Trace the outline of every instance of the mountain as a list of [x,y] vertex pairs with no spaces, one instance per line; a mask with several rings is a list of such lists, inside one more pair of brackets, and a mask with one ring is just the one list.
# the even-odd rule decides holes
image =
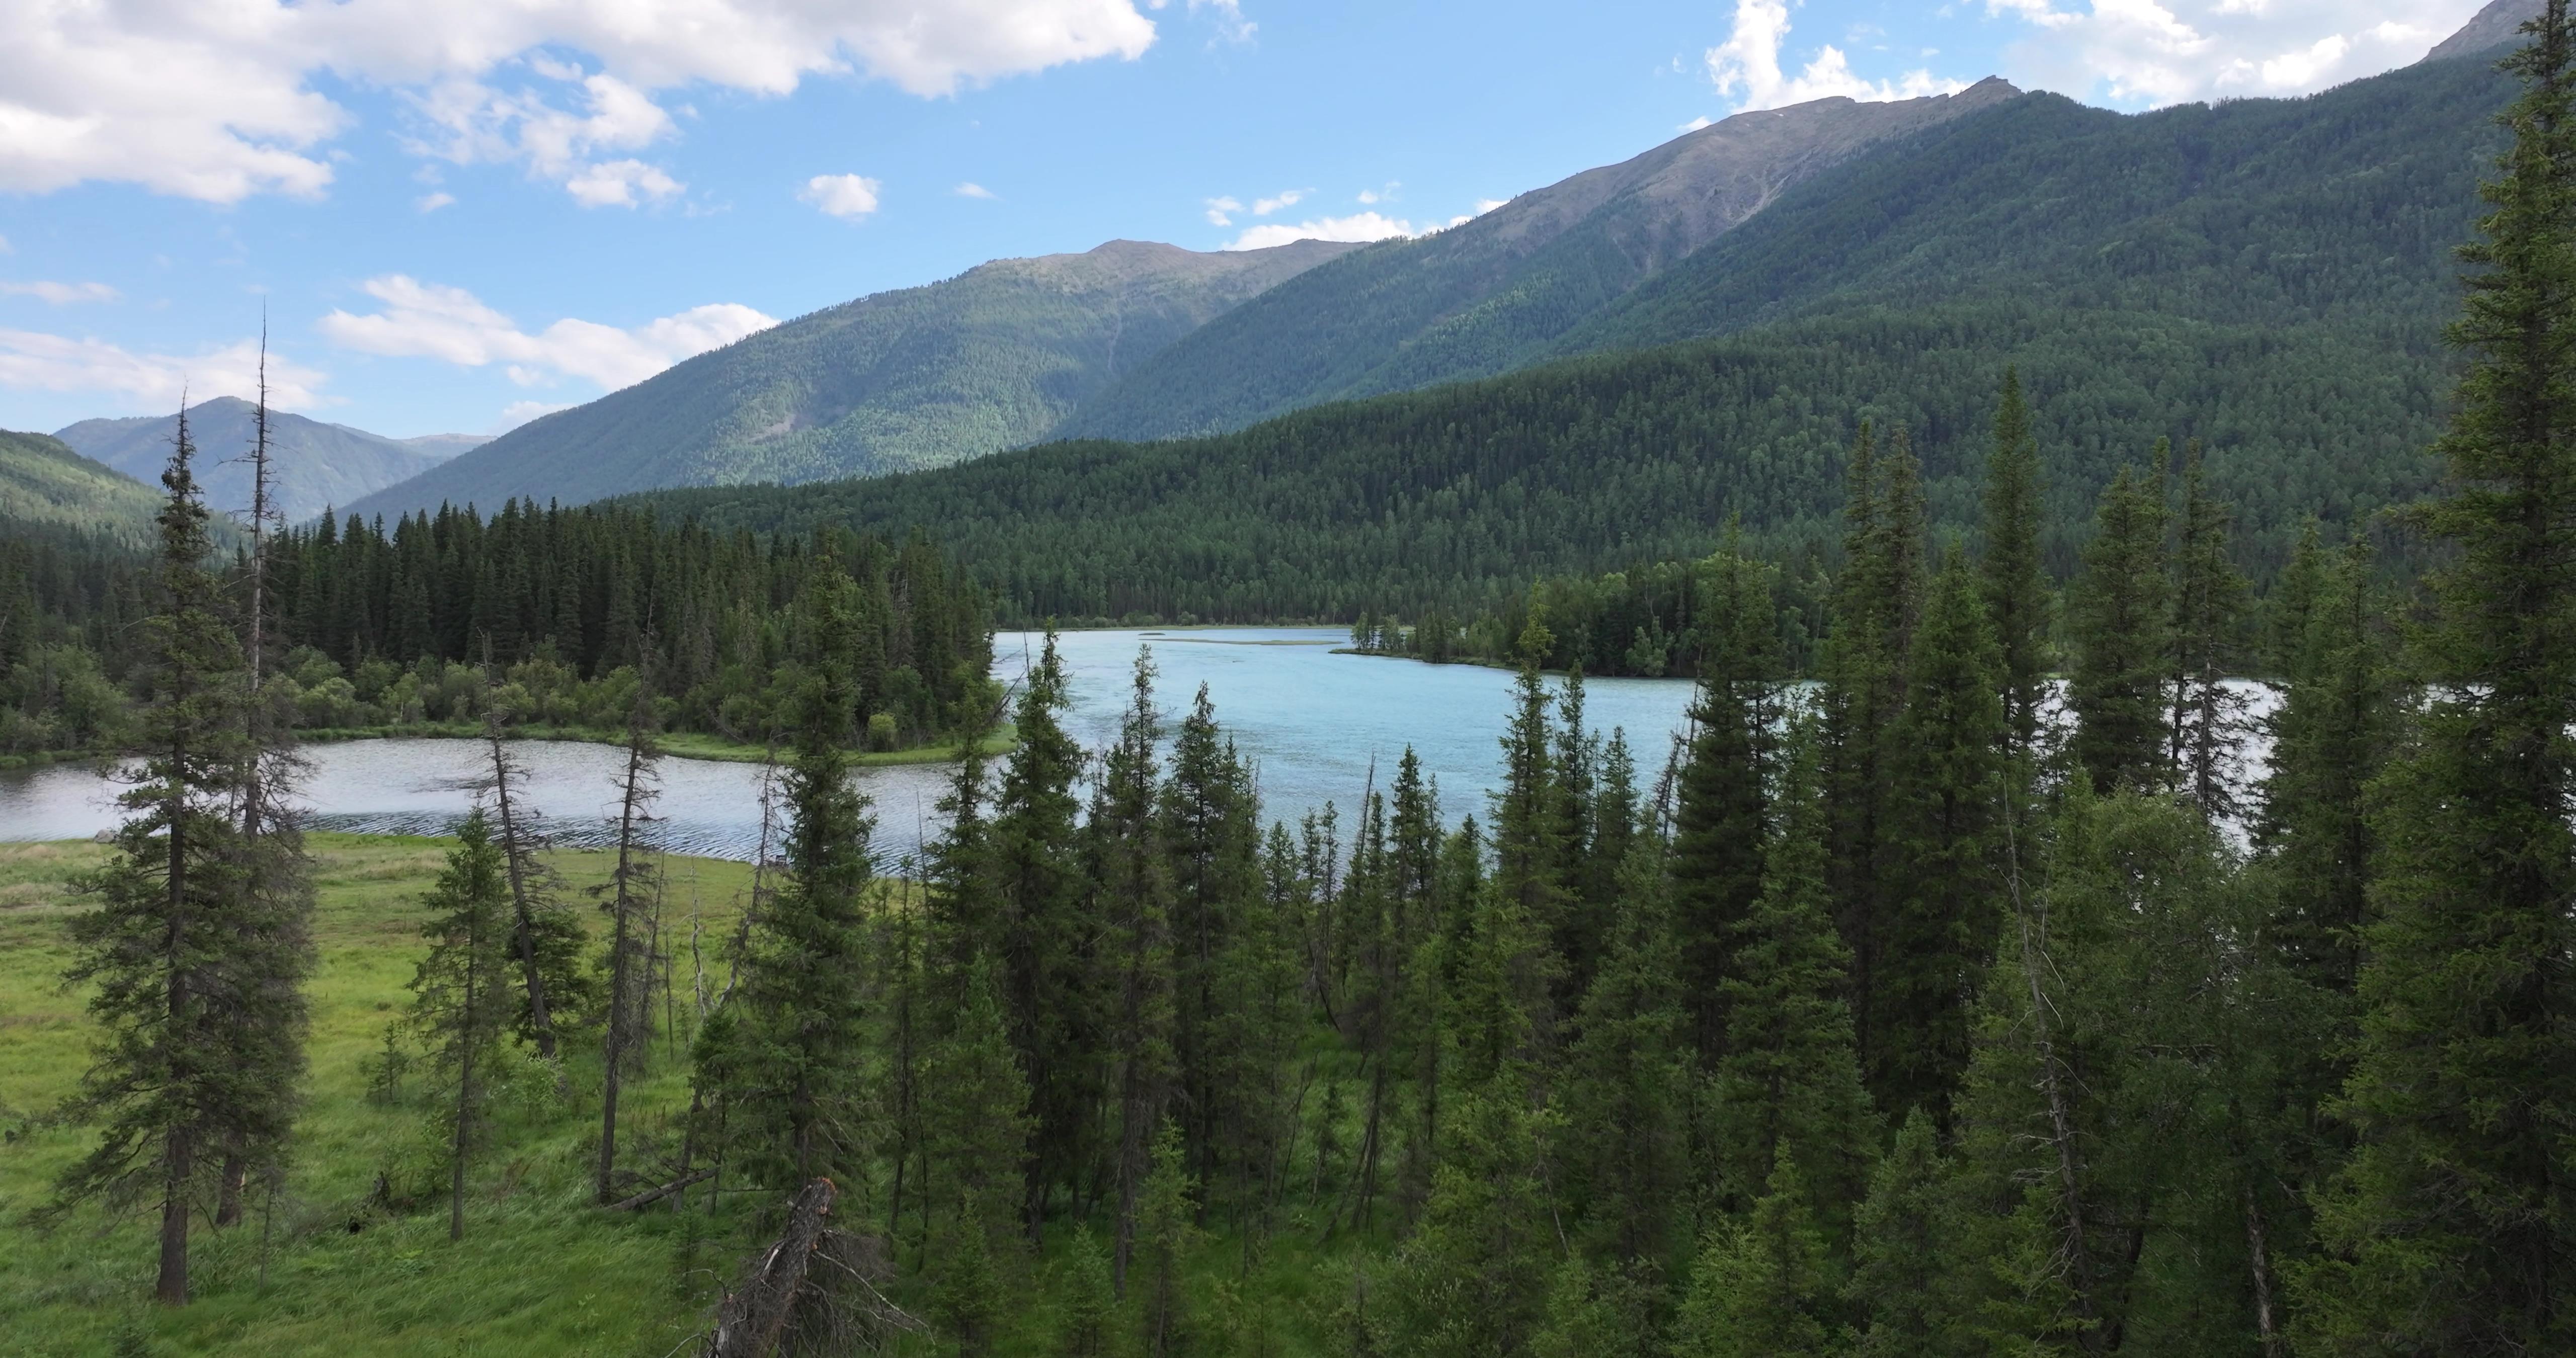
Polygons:
[[1459,226],[1420,238],[1379,243],[1287,282],[1179,342],[1086,403],[1055,431],[1058,437],[1155,438],[1228,429],[1321,401],[1377,394],[1504,371],[1531,361],[1558,335],[1642,281],[1751,219],[1804,180],[1892,140],[2010,100],[2019,92],[1997,78],[1956,94],[1877,104],[1837,98],[1735,116],[1678,138],[1621,164],[1595,169],[1529,193]]
[[2482,54],[2519,41],[2521,25],[2539,14],[2543,8],[2543,0],[2492,0],[2489,4],[2459,30],[2429,51],[2423,60],[2429,62]]
[[797,532],[826,521],[894,535],[925,524],[1025,617],[1351,618],[1360,610],[1489,607],[1535,575],[1620,569],[1643,558],[1706,552],[1734,513],[1758,547],[1791,555],[1834,550],[1844,454],[1862,420],[1909,430],[1937,523],[1973,532],[1993,398],[2006,365],[2018,367],[2036,406],[2059,572],[2069,570],[2099,486],[2163,437],[2206,441],[2214,487],[2237,504],[2241,559],[2259,577],[2278,567],[2310,513],[2349,525],[2427,489],[2458,362],[2440,332],[2459,305],[2455,245],[2472,237],[2513,80],[2479,62],[2415,66],[2299,100],[2243,100],[2127,116],[2028,95],[1928,130],[1811,180],[1590,322],[1587,343],[1661,345],[1571,358],[1490,379],[1313,408],[1221,436],[1156,443],[1067,442],[876,482],[663,493],[653,502],[718,526]]
[[0,532],[13,524],[57,525],[140,541],[147,537],[161,498],[151,487],[82,455],[51,435],[0,430]]
[[[280,509],[290,521],[312,517],[335,505],[342,506],[431,469],[481,440],[472,435],[437,435],[401,441],[282,411],[270,412],[270,439]],[[253,444],[255,406],[239,398],[225,397],[202,402],[188,410],[191,435],[201,455],[197,470],[210,506],[221,512],[245,511],[251,498],[249,467],[236,459]],[[178,420],[175,415],[85,420],[58,431],[54,437],[81,453],[138,480],[154,483],[169,455]]]
[[357,513],[396,513],[448,501],[496,507],[511,495],[575,502],[657,487],[766,481],[789,483],[946,464],[1029,442],[1047,433],[1081,400],[1226,309],[1358,246],[1310,240],[1264,250],[1204,253],[1158,244],[1114,240],[1087,252],[991,262],[943,282],[870,296],[787,322],[578,408],[539,418],[415,482],[351,505]]

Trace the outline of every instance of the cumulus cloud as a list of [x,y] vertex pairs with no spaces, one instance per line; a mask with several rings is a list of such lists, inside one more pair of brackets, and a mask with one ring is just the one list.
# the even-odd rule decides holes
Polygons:
[[1738,0],[1729,39],[1704,54],[1710,80],[1721,95],[1738,97],[1737,111],[1773,108],[1837,96],[1864,101],[1882,101],[1953,92],[1965,88],[1964,82],[1938,77],[1921,68],[1892,81],[1870,81],[1851,71],[1846,53],[1831,44],[1822,46],[1794,75],[1783,70],[1782,56],[1791,29],[1789,0]]
[[1388,181],[1382,187],[1375,189],[1363,190],[1356,195],[1356,201],[1363,205],[1372,205],[1385,201],[1393,201],[1401,188],[1401,181]]
[[1232,225],[1232,214],[1242,211],[1244,206],[1237,200],[1229,196],[1205,199],[1205,218],[1213,226],[1224,227]]
[[[228,395],[252,398],[259,389],[260,342],[251,338],[192,355],[137,353],[106,341],[0,328],[0,388],[111,394],[123,398],[129,408],[150,411],[174,410],[183,397],[192,402]],[[266,353],[269,402],[280,409],[309,409],[322,404],[323,373],[290,360],[273,348]]]
[[1296,224],[1266,223],[1252,226],[1224,248],[1231,251],[1267,248],[1305,239],[1363,242],[1422,234],[1425,229],[1408,222],[1372,211],[1339,217],[1324,217]]
[[[1134,0],[446,0],[337,0],[329,5],[283,0],[97,0],[87,4],[0,4],[0,191],[43,192],[92,179],[137,183],[155,192],[224,203],[261,193],[315,196],[333,181],[330,141],[351,129],[355,115],[316,87],[317,80],[368,84],[401,92],[419,130],[415,148],[454,159],[516,159],[558,182],[605,183],[582,168],[669,136],[672,124],[656,95],[694,84],[764,96],[789,95],[808,77],[858,75],[928,98],[1069,62],[1141,56],[1157,34]],[[599,202],[638,202],[653,195],[641,176],[625,175],[624,199],[600,189]],[[1242,22],[1230,2],[1202,0],[1222,21]],[[596,69],[563,58],[583,54]]]
[[2485,0],[1985,0],[1988,14],[2025,24],[2028,30],[2007,48],[2007,59],[2026,82],[2131,108],[2215,98],[2304,94],[2410,63],[2477,13]]
[[430,213],[456,202],[454,196],[443,191],[437,191],[422,196],[415,201],[415,209],[424,214]]
[[0,295],[15,295],[32,296],[53,305],[62,305],[86,302],[113,302],[121,297],[119,290],[107,284],[95,282],[67,283],[52,281],[32,281],[22,282],[0,281]]
[[730,303],[701,306],[628,329],[567,317],[532,335],[465,289],[424,283],[402,274],[368,279],[363,289],[385,306],[381,312],[361,316],[335,309],[318,323],[325,336],[346,347],[378,355],[430,357],[468,368],[502,363],[512,380],[532,386],[562,376],[586,379],[606,389],[618,389],[646,379],[681,360],[733,342],[777,322],[750,307]]
[[882,185],[879,181],[854,174],[818,175],[808,180],[798,197],[828,215],[849,220],[861,219],[877,210]]
[[1277,195],[1256,199],[1251,209],[1254,216],[1267,216],[1281,209],[1295,205],[1310,193],[1311,189],[1294,189],[1283,191]]
[[994,200],[999,196],[979,184],[969,181],[959,184],[951,191],[958,196],[982,200]]

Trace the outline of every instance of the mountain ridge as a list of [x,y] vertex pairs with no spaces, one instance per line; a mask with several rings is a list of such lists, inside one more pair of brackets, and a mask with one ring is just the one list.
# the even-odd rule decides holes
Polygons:
[[[270,410],[270,439],[280,511],[291,521],[307,519],[418,475],[457,455],[447,450],[472,435],[433,435],[403,441],[285,411]],[[251,499],[249,467],[237,457],[252,445],[256,406],[237,397],[219,397],[189,407],[191,436],[201,455],[197,473],[210,506],[220,512],[245,512]],[[59,430],[52,436],[79,453],[147,485],[155,481],[168,457],[178,420],[174,415],[87,419]]]
[[1675,137],[1623,162],[1587,170],[1521,195],[1470,222],[1427,236],[1379,243],[1289,281],[1186,338],[1090,401],[1052,432],[1053,437],[1159,438],[1220,431],[1325,400],[1356,398],[1505,371],[1600,306],[1751,219],[1797,183],[1896,138],[2019,97],[2010,83],[1991,77],[1957,93],[1874,104],[1838,97],[1744,114]]
[[1112,240],[1085,252],[992,261],[936,283],[876,293],[798,317],[579,407],[541,417],[411,483],[356,501],[354,512],[396,514],[448,502],[496,506],[511,496],[569,502],[678,484],[790,483],[935,465],[1034,441],[1120,370],[1262,290],[1358,246],[1310,240],[1258,251],[1198,252],[1158,243]]

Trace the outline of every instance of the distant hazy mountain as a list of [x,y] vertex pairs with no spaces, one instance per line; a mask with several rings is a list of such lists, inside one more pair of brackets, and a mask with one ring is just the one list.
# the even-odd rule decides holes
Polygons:
[[[346,506],[375,491],[417,475],[484,441],[475,435],[440,435],[398,440],[289,413],[271,411],[270,437],[281,509],[291,521],[312,517],[333,506]],[[251,496],[248,463],[235,460],[252,446],[255,408],[250,402],[227,396],[189,408],[190,434],[200,453],[198,474],[211,507],[228,513],[246,509]],[[170,452],[177,421],[175,415],[85,420],[58,431],[55,437],[77,451],[147,484],[155,483]]]
[[1734,116],[1616,165],[1595,169],[1526,194],[1468,223],[1427,237],[1380,243],[1302,275],[1224,316],[1128,374],[1054,431],[1061,437],[1155,438],[1234,428],[1302,406],[1498,373],[1531,361],[1561,334],[1648,278],[1755,216],[1795,185],[1883,143],[2013,99],[2020,92],[1997,78],[1956,94],[1877,104],[1838,98]]
[[0,431],[0,531],[13,523],[53,524],[120,535],[139,541],[146,535],[159,501],[154,489],[80,454],[56,438],[42,433]]
[[2489,4],[2453,35],[2429,51],[2423,60],[2428,62],[2481,54],[2520,41],[2519,26],[2541,13],[2544,0],[2492,0]]
[[1077,403],[1215,315],[1355,246],[1313,240],[1257,251],[1200,253],[1160,244],[1114,241],[1085,253],[992,262],[929,286],[877,294],[784,323],[583,406],[544,417],[413,482],[354,505],[366,514],[472,501],[493,508],[512,495],[574,502],[650,488],[769,481],[789,483],[946,464],[1030,442],[1051,430]]

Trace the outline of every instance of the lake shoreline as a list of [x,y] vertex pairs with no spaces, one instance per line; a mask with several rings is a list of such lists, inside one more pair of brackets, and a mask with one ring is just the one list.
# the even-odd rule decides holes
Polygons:
[[[370,740],[428,739],[435,740],[483,740],[482,726],[472,723],[427,723],[354,728],[318,728],[294,732],[301,745],[335,745]],[[664,756],[714,762],[760,764],[785,755],[788,747],[770,748],[695,732],[665,732],[656,738]],[[893,751],[849,751],[852,767],[888,767],[959,762],[964,752],[959,744],[953,742]],[[561,741],[608,746],[623,746],[624,732],[572,726],[532,724],[506,728],[504,739]],[[36,769],[123,757],[117,750],[71,750],[0,756],[0,771]],[[983,741],[980,750],[987,758],[1006,754],[1017,745],[1015,732],[1007,725]]]

